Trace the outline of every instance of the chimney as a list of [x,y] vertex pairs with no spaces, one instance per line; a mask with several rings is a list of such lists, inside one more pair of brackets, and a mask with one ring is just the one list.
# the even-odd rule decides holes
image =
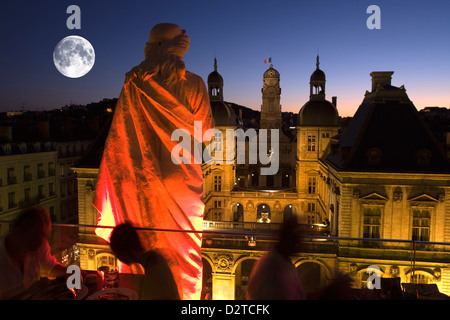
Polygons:
[[332,98],[332,103],[337,109],[337,98],[338,97],[334,96]]
[[387,71],[381,72],[383,71],[379,71],[375,72],[369,73],[372,78],[372,91],[373,93],[376,89],[378,85],[385,86],[390,86],[391,84],[392,74],[395,72],[391,71]]
[[7,142],[12,142],[12,127],[10,126],[0,126],[0,140]]

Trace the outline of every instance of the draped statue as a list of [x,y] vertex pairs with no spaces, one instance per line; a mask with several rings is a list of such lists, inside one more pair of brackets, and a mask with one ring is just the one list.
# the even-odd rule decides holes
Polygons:
[[[164,23],[153,26],[144,52],[145,60],[126,74],[124,85],[117,103],[101,162],[94,200],[94,205],[98,211],[98,226],[114,226],[126,221],[130,222],[135,226],[144,228],[177,230],[182,232],[154,231],[140,231],[140,237],[147,250],[160,250],[171,268],[182,299],[200,299],[202,279],[201,233],[189,232],[185,231],[202,231],[204,204],[202,197],[202,185],[203,179],[201,165],[193,159],[194,148],[191,155],[186,155],[185,150],[183,156],[192,157],[191,161],[175,163],[171,157],[171,151],[178,142],[170,138],[175,129],[182,129],[190,133],[194,147],[202,144],[197,134],[194,138],[194,121],[202,127],[202,138],[205,131],[214,127],[207,89],[202,78],[186,70],[183,57],[189,48],[190,38],[178,25]],[[96,234],[108,241],[112,229],[96,228]]]

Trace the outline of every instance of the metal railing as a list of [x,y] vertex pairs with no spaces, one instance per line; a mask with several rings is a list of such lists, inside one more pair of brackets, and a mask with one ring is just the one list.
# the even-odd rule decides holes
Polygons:
[[[299,225],[299,235],[297,245],[297,252],[324,253],[336,254],[341,257],[349,257],[365,259],[399,260],[412,261],[429,261],[437,263],[450,263],[450,242],[419,241],[404,239],[383,239],[350,237],[330,236],[327,226],[319,225]],[[203,221],[203,230],[179,230],[138,227],[134,228],[141,232],[178,232],[199,233],[203,234],[203,248],[254,250],[269,250],[277,240],[281,224],[277,223]],[[53,223],[51,228],[67,239],[64,243],[76,242],[84,235],[95,235],[94,230],[98,228],[114,228],[110,227],[85,224]],[[0,224],[10,224],[14,221],[6,220],[0,220]],[[8,228],[1,228],[3,234]],[[60,246],[60,242],[55,244]]]

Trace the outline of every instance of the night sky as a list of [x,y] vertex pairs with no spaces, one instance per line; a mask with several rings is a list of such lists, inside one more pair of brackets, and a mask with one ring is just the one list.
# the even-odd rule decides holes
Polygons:
[[[213,67],[214,56],[218,58],[218,70],[224,78],[224,99],[260,111],[263,72],[270,66],[263,61],[271,56],[274,67],[281,73],[282,111],[297,112],[309,98],[309,77],[315,68],[316,54],[320,55],[320,67],[327,75],[326,95],[329,101],[333,95],[338,97],[338,109],[341,116],[352,116],[362,101],[365,91],[371,89],[370,71],[395,71],[392,83],[396,86],[405,85],[408,95],[419,110],[427,106],[450,107],[450,2],[445,0],[409,1],[354,0],[326,1],[247,1],[186,0],[174,1],[83,1],[3,1],[0,13],[0,111],[26,109],[31,111],[57,108],[70,104],[85,104],[119,96],[125,73],[143,60],[143,51],[150,29],[158,22],[173,22],[186,30],[191,39],[191,48],[185,56],[186,67],[206,80]],[[93,69],[86,75],[78,79],[67,78],[58,72],[53,63],[53,51],[58,42],[69,34],[83,36],[95,47],[96,59]],[[81,30],[70,30],[66,27],[67,7],[74,4],[81,8]],[[381,10],[381,30],[369,30],[365,24],[370,15],[365,12],[370,5],[378,5]]]

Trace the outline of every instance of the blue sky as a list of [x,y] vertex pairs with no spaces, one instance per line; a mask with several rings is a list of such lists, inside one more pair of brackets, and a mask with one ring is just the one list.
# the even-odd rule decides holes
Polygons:
[[[352,116],[361,102],[365,91],[371,88],[370,71],[394,71],[393,85],[405,85],[409,96],[418,109],[428,106],[450,107],[450,17],[450,2],[443,0],[414,1],[396,0],[285,1],[216,0],[130,1],[105,0],[89,1],[19,1],[3,3],[0,15],[0,37],[2,44],[0,54],[0,111],[19,109],[23,106],[27,110],[53,109],[70,103],[83,104],[119,96],[125,73],[143,60],[143,49],[152,25],[162,22],[176,23],[186,30],[191,39],[191,47],[185,58],[187,68],[205,79],[213,69],[214,56],[218,61],[218,69],[225,81],[224,99],[258,110],[261,105],[262,74],[270,66],[263,61],[271,56],[274,67],[280,72],[282,92],[281,101],[283,111],[297,112],[309,98],[309,78],[315,67],[316,54],[320,55],[320,66],[327,76],[326,94],[330,101],[332,96],[338,96],[338,110],[342,116]],[[57,43],[67,35],[78,35],[84,37],[95,47],[96,59],[93,69],[83,77],[75,79],[63,77],[53,65],[52,53]],[[77,4],[81,10],[81,30],[69,30],[66,26],[67,6]],[[373,4],[381,8],[381,30],[370,30],[366,27],[367,7]]]

